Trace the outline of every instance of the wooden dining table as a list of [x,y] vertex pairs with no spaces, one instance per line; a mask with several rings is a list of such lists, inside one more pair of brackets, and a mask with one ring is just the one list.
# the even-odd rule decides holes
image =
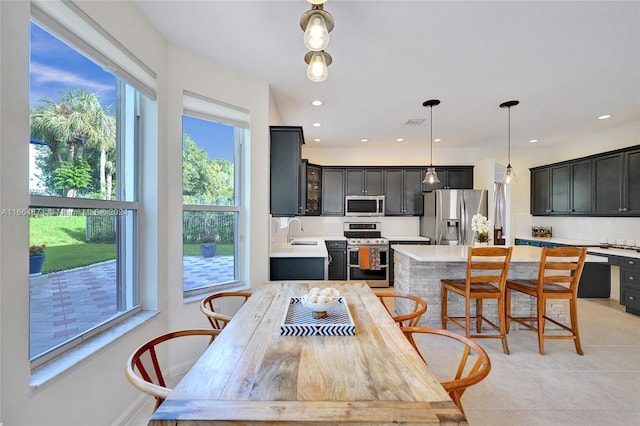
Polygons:
[[[218,424],[241,425],[264,424],[298,424],[329,425],[439,424],[452,425],[467,424],[466,419],[405,337],[370,287],[364,282],[268,282],[258,288],[150,418],[149,425]],[[309,292],[312,287],[329,287],[338,289],[355,327],[354,335],[281,335],[281,328],[292,301]]]

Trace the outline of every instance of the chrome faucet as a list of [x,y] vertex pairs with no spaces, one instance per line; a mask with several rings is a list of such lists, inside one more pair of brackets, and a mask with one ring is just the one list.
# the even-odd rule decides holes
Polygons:
[[290,244],[293,242],[293,238],[291,235],[291,224],[293,221],[297,221],[299,223],[300,227],[300,233],[304,232],[303,225],[299,218],[295,217],[294,217],[290,219],[289,220],[287,224],[288,229],[287,234],[287,243]]

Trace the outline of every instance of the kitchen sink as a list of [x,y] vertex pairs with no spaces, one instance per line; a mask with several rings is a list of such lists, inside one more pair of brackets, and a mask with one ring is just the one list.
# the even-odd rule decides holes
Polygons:
[[313,240],[295,240],[290,243],[292,245],[318,245],[318,242]]

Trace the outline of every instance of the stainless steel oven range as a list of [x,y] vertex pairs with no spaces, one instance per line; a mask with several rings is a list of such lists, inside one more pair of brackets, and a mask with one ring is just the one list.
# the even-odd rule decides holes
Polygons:
[[377,222],[345,222],[343,227],[344,235],[347,239],[347,280],[355,280],[366,281],[372,287],[389,287],[389,241],[381,236],[381,223]]

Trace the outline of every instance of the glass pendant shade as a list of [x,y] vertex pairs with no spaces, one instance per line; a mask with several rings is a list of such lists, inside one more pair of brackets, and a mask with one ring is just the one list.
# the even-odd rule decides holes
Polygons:
[[329,32],[324,17],[319,13],[315,13],[309,18],[303,37],[305,46],[312,51],[322,51],[328,46],[329,40]]
[[312,81],[317,82],[321,82],[327,79],[328,73],[328,69],[325,57],[321,52],[317,52],[312,55],[309,61],[307,72],[307,77]]
[[515,180],[516,179],[516,175],[512,168],[510,164],[509,164],[506,169],[503,181],[505,184],[509,184]]
[[429,184],[441,183],[440,182],[434,167],[428,167],[426,172],[425,177],[422,183]]

